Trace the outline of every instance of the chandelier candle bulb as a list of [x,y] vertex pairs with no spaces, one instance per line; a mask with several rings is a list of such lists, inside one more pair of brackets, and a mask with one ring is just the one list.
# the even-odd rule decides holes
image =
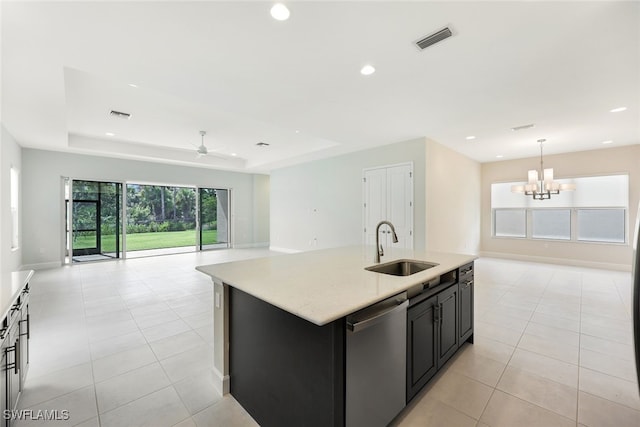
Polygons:
[[543,170],[544,188],[547,191],[553,190],[552,189],[554,183],[553,180],[553,170],[552,168],[548,168]]
[[532,196],[534,200],[543,200],[550,199],[552,195],[557,195],[561,191],[570,191],[575,190],[575,184],[561,184],[554,181],[554,175],[553,168],[544,168],[543,159],[543,144],[546,139],[539,139],[540,147],[540,172],[533,170],[528,170],[528,183],[525,185],[513,185],[510,190],[515,193],[523,193],[528,196]]

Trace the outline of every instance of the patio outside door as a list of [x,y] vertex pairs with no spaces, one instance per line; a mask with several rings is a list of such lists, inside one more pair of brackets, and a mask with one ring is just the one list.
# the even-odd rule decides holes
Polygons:
[[223,248],[228,248],[230,240],[229,237],[229,190],[225,189],[203,188],[199,188],[199,208],[200,219],[199,234],[200,250]]
[[70,241],[74,262],[114,258],[119,258],[121,249],[121,198],[122,184],[111,182],[83,181],[74,180],[72,184],[72,224]]

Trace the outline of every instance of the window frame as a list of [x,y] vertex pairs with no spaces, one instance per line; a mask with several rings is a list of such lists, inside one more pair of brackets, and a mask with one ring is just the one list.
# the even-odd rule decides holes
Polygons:
[[[576,228],[574,225],[573,216],[573,208],[551,207],[553,208],[527,208],[527,216],[530,217],[530,222],[531,226],[528,230],[528,236],[532,240],[555,241],[571,241],[573,237],[573,233]],[[533,216],[534,216],[535,212],[548,212],[551,211],[568,211],[569,217],[569,238],[549,237],[542,237],[534,235],[534,226],[535,224]]]
[[[584,176],[578,176],[557,180],[578,185],[576,192],[569,192],[563,197],[559,196],[546,203],[533,200],[529,197],[510,192],[512,185],[519,185],[523,182],[497,181],[490,184],[491,238],[500,239],[510,239],[564,242],[586,244],[602,244],[618,246],[630,245],[629,204],[630,191],[629,172],[612,173]],[[625,241],[587,240],[579,239],[578,211],[589,210],[615,210],[622,210],[624,216],[622,225]],[[538,237],[533,237],[533,212],[547,209],[570,210],[570,239],[565,239]],[[512,209],[526,210],[526,237],[504,236],[496,235],[496,211]]]
[[12,165],[10,167],[10,204],[11,226],[11,245],[10,247],[11,251],[16,251],[20,249],[20,173],[19,169]]
[[[529,220],[529,216],[526,208],[496,208],[492,210],[492,236],[495,238],[520,239],[528,239]],[[496,211],[524,211],[524,236],[519,236],[497,235],[496,232],[497,229],[496,224]]]
[[[575,238],[576,242],[582,243],[603,244],[610,244],[625,245],[629,244],[629,216],[629,210],[625,207],[620,206],[618,207],[585,207],[575,208],[575,213],[576,221],[575,219],[576,231]],[[579,239],[580,225],[578,218],[578,212],[581,210],[589,211],[598,210],[613,210],[622,211],[623,215],[623,232],[624,240],[623,242],[619,242],[596,240],[585,240]]]

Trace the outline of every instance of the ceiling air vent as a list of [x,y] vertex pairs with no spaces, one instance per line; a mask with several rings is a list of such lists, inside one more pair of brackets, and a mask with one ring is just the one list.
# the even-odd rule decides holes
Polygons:
[[114,117],[124,119],[129,119],[131,116],[131,114],[117,111],[113,110],[111,110],[109,114]]
[[451,36],[453,35],[451,31],[447,26],[441,30],[427,36],[415,42],[418,48],[422,50]]
[[525,124],[527,125],[522,125],[514,127],[511,128],[512,131],[518,131],[535,127],[535,124]]
[[262,142],[258,142],[256,145],[260,147],[266,147],[270,145],[269,143]]

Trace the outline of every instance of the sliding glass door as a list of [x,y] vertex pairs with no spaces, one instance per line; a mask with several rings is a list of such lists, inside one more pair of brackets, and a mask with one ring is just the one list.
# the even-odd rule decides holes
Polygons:
[[200,221],[199,234],[200,250],[220,248],[229,248],[229,190],[224,189],[200,188],[199,193]]
[[122,237],[122,211],[121,207],[122,187],[121,183],[78,180],[73,180],[71,184],[71,233],[69,244],[73,262],[89,261],[113,258],[120,258]]
[[[132,258],[230,247],[230,220],[229,216],[230,196],[228,189],[203,188],[108,182],[85,180],[67,180],[65,186],[65,197],[67,221],[67,255],[69,262],[95,261],[126,256]],[[126,208],[126,221],[122,221],[124,215],[123,202]]]
[[127,257],[135,257],[175,253],[196,251],[196,189],[188,187],[131,184],[127,184]]

